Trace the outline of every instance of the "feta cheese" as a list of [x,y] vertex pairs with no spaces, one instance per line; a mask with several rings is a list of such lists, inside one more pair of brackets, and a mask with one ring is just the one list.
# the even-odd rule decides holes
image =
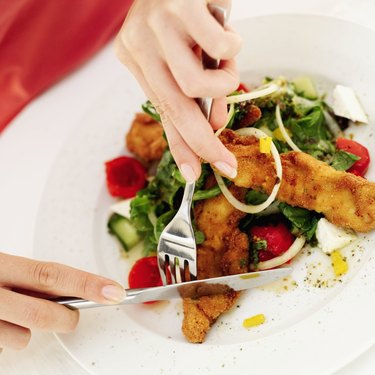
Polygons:
[[130,203],[132,199],[127,199],[118,202],[110,206],[110,211],[118,214],[125,217],[129,217],[130,213]]
[[352,88],[340,85],[337,85],[333,91],[333,110],[336,115],[347,118],[355,122],[368,123],[367,117],[353,89]]
[[330,255],[333,251],[338,250],[346,246],[351,242],[355,240],[356,236],[353,234],[331,223],[327,219],[321,218],[318,223],[316,233],[316,237],[318,241],[318,245],[322,250],[326,254]]

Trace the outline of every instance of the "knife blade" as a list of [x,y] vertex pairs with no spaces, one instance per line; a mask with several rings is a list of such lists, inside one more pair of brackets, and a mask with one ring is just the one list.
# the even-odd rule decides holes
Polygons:
[[[193,281],[157,287],[132,289],[125,289],[126,296],[123,301],[116,305],[134,304],[152,301],[167,300],[178,298],[197,298],[204,296],[227,293],[231,291],[239,291],[253,288],[264,285],[288,275],[292,272],[292,268],[280,268],[277,269],[233,275]],[[72,297],[62,297],[51,300],[72,309],[82,309],[109,306],[114,306],[101,304],[83,299]]]

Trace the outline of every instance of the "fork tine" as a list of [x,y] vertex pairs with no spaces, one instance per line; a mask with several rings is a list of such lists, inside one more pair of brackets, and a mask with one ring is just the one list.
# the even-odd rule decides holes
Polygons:
[[191,280],[195,280],[197,277],[197,262],[193,262],[186,260],[187,264],[188,272],[190,279]]
[[162,281],[163,285],[167,285],[168,284],[167,279],[166,265],[167,266],[164,256],[161,256],[161,254],[158,254],[157,260],[158,258],[158,263],[160,274]]
[[170,271],[172,283],[174,284],[178,282],[176,276],[176,266],[175,261],[176,263],[176,258],[173,256],[169,256],[169,261],[168,263]]

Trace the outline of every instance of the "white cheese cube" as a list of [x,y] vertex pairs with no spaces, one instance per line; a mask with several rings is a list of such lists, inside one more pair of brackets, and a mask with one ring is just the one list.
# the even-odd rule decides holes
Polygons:
[[336,115],[347,118],[355,122],[368,123],[367,117],[353,89],[352,88],[340,85],[337,85],[333,91],[333,110]]
[[348,245],[348,244],[356,239],[355,235],[331,223],[327,219],[321,218],[318,223],[316,233],[316,237],[318,241],[318,245],[322,250],[326,254],[330,255],[333,251],[338,250]]
[[130,203],[132,199],[127,199],[118,202],[110,206],[110,211],[118,214],[125,217],[129,217],[130,213]]

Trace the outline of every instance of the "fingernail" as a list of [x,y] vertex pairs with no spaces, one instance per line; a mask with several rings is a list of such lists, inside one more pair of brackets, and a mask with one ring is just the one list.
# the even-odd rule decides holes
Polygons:
[[191,183],[195,181],[196,181],[196,175],[192,167],[188,164],[185,163],[180,165],[180,170],[183,176],[187,183]]
[[218,170],[226,176],[233,179],[234,178],[237,176],[237,170],[228,164],[224,162],[218,161],[220,162],[215,162],[214,165]]
[[102,288],[102,294],[108,301],[119,303],[117,302],[122,302],[125,296],[125,292],[123,288],[113,285],[108,285]]

